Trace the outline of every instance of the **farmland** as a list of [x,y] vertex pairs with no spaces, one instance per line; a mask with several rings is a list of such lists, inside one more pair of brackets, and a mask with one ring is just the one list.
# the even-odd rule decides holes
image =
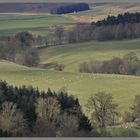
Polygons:
[[78,72],[79,64],[86,61],[95,60],[101,61],[110,59],[116,56],[121,57],[130,52],[135,52],[139,58],[140,56],[140,40],[138,39],[134,40],[115,41],[98,42],[96,41],[84,43],[71,44],[59,46],[56,46],[40,50],[40,52],[41,64],[50,64],[50,65],[54,63],[61,64],[63,64],[65,67],[64,71],[71,72]]
[[85,104],[87,103],[87,99],[95,94],[100,91],[104,91],[111,94],[119,105],[119,112],[123,112],[129,109],[130,106],[134,99],[135,95],[139,94],[140,88],[139,84],[140,82],[140,77],[130,76],[113,75],[95,74],[85,74],[66,72],[59,72],[47,70],[36,68],[30,68],[22,66],[16,65],[16,64],[4,61],[0,61],[0,79],[2,80],[6,80],[9,84],[16,85],[31,85],[34,87],[39,87],[40,90],[46,90],[50,87],[53,90],[58,91],[63,88],[67,89],[68,93],[74,95],[80,99],[80,103],[85,111]]
[[32,33],[36,35],[47,35],[53,32],[53,29],[55,25],[70,25],[75,23],[76,22],[72,19],[68,17],[55,15],[47,15],[49,14],[41,15],[32,15],[28,14],[22,15],[23,14],[10,15],[8,15],[4,14],[0,15],[0,36],[5,36],[14,34],[18,32],[20,32],[27,31]]
[[[47,90],[49,87],[53,90],[58,91],[63,88],[66,88],[69,94],[72,94],[79,98],[82,105],[85,111],[85,104],[87,103],[87,99],[95,94],[100,91],[104,91],[111,94],[119,105],[120,112],[123,112],[129,109],[129,107],[133,100],[136,94],[139,94],[140,89],[139,85],[140,77],[130,76],[117,75],[93,74],[82,74],[78,72],[79,66],[80,63],[91,60],[96,60],[101,61],[105,60],[110,59],[116,56],[121,57],[126,54],[130,52],[135,52],[140,59],[140,39],[135,40],[111,41],[101,42],[97,42],[97,41],[81,43],[56,46],[49,47],[45,49],[39,49],[39,55],[41,60],[39,65],[47,65],[51,66],[53,64],[63,64],[65,67],[63,72],[55,71],[51,69],[31,68],[26,67],[17,65],[6,61],[0,61],[0,80],[6,80],[9,84],[16,85],[33,85],[33,87],[37,87],[41,90]],[[33,15],[29,14],[25,15],[12,14],[14,15],[2,14],[4,15],[0,15],[0,36],[5,36],[14,34],[18,32],[27,31],[32,33],[36,35],[48,35],[53,32],[53,28],[57,25],[64,25],[68,26],[76,23],[75,19],[72,18],[74,14],[62,15],[50,15],[46,14],[42,15],[37,14]],[[75,13],[75,16],[82,14],[85,15],[90,15],[89,12],[94,13],[92,10],[85,12],[78,13],[80,14]],[[98,10],[102,7],[101,5],[97,11],[94,9],[98,15],[99,15]]]
[[[76,12],[77,8],[68,14],[64,14],[68,9],[71,10],[75,6],[69,5],[70,9],[64,6],[68,3],[8,3],[0,4],[0,137],[53,137],[102,137],[104,136],[109,137],[140,137],[140,59],[140,14],[135,12],[140,12],[140,4],[132,3],[94,3],[88,2],[88,10],[81,12]],[[58,9],[63,12],[59,14]]]

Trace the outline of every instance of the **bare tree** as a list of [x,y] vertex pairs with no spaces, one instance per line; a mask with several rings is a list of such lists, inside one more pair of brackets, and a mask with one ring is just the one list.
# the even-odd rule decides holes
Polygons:
[[34,134],[37,136],[56,136],[57,128],[57,124],[58,126],[59,120],[61,118],[59,118],[61,110],[60,109],[60,105],[57,99],[56,98],[48,97],[47,99],[41,98],[38,99],[36,105],[36,112],[38,116],[38,118],[36,124],[34,128]]
[[103,92],[100,92],[95,95],[95,96],[90,98],[88,102],[88,109],[91,109],[92,113],[92,118],[91,120],[93,124],[97,126],[97,129],[98,127],[102,136],[105,136],[106,132],[106,127],[109,125],[111,125],[115,123],[115,121],[117,114],[117,104],[113,103],[112,98],[113,97],[109,94],[107,94]]
[[55,32],[55,36],[58,38],[59,44],[63,44],[62,43],[64,36],[64,28],[62,26],[58,26],[57,28],[56,26]]
[[11,102],[7,102],[3,103],[1,108],[2,108],[1,112],[0,113],[0,127],[2,130],[10,132],[14,134],[21,133],[22,133],[26,125],[26,122],[24,118],[23,119],[23,115],[22,113],[18,108],[17,110],[17,105]]
[[77,133],[79,124],[78,123],[78,118],[76,116],[70,115],[66,113],[65,113],[61,115],[60,118],[60,128],[58,132],[57,133],[58,136],[62,136],[65,137],[72,136],[70,137],[75,136],[77,135]]
[[57,100],[57,99],[49,97],[50,98],[45,99],[41,98],[38,99],[36,106],[36,111],[38,115],[39,118],[43,120],[45,120],[45,122],[49,125],[55,124],[57,122],[58,116],[60,113],[60,106],[58,101]]
[[36,137],[56,137],[56,130],[57,132],[56,128],[54,128],[51,124],[50,126],[43,120],[38,119],[35,124],[32,130],[32,132],[30,132],[29,136]]

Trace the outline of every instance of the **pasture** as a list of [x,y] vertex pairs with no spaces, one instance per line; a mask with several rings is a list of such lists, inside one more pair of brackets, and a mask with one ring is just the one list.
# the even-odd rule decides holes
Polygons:
[[140,81],[140,77],[130,76],[116,75],[94,74],[83,74],[79,73],[61,72],[54,71],[41,69],[37,68],[30,68],[22,66],[16,65],[16,64],[4,61],[0,61],[0,80],[6,80],[9,84],[21,86],[22,85],[31,85],[34,87],[38,87],[40,91],[41,90],[45,90],[45,91],[49,88],[56,91],[56,92],[64,88],[66,88],[69,94],[71,94],[79,98],[79,99],[84,111],[86,111],[85,106],[87,104],[88,98],[92,96],[98,92],[103,91],[109,93],[114,97],[114,101],[118,103],[119,105],[119,112],[123,113],[128,110],[130,106],[133,102],[135,95],[140,94],[140,87],[139,85]]
[[[48,70],[39,68],[30,68],[22,66],[17,65],[6,61],[0,61],[0,80],[6,80],[9,84],[16,85],[32,85],[33,87],[37,87],[41,90],[47,90],[49,87],[53,90],[58,91],[62,89],[62,88],[66,88],[69,94],[71,94],[79,98],[84,110],[85,110],[85,106],[89,97],[92,96],[98,92],[103,91],[109,93],[113,96],[115,101],[119,104],[119,111],[123,113],[123,112],[128,110],[134,99],[135,95],[140,94],[140,87],[139,85],[140,81],[140,77],[130,76],[116,75],[94,74],[82,74],[78,72],[79,64],[86,61],[93,60],[97,60],[101,61],[109,59],[113,57],[117,56],[121,57],[126,54],[133,51],[140,57],[140,39],[135,40],[113,41],[101,42],[97,42],[97,41],[81,43],[64,45],[48,47],[48,48],[39,50],[39,53],[41,60],[40,64],[46,64],[50,65],[54,63],[58,64],[62,64],[66,67],[63,72],[60,72],[52,70]],[[21,16],[17,15],[12,16],[8,15],[1,16],[0,17],[0,36],[14,34],[17,32],[28,31],[34,34],[39,35],[46,35],[52,32],[52,26],[59,25],[70,25],[76,23],[73,19],[70,18],[71,15],[66,16],[46,15],[31,15]]]
[[18,32],[20,32],[27,31],[32,33],[36,35],[47,35],[52,32],[53,32],[53,27],[56,25],[70,25],[75,23],[75,21],[69,17],[56,15],[47,15],[49,14],[43,15],[30,15],[23,14],[19,15],[11,14],[12,15],[6,14],[1,14],[0,17],[0,36],[5,36],[14,34]]
[[48,64],[50,65],[54,63],[61,64],[63,64],[65,67],[64,71],[71,72],[78,72],[79,66],[79,64],[86,61],[95,60],[101,61],[110,59],[116,56],[118,57],[122,57],[126,54],[130,52],[135,52],[139,58],[140,56],[140,40],[138,39],[134,40],[130,40],[118,41],[113,41],[99,42],[95,41],[91,42],[83,43],[72,44],[57,46],[50,47],[45,49],[41,49],[40,52],[41,64]]

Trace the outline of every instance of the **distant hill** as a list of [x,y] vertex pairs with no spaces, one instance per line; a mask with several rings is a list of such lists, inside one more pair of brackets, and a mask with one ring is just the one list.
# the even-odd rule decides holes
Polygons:
[[46,12],[48,13],[53,9],[60,6],[69,5],[66,3],[0,3],[0,12],[2,13],[17,12],[26,12],[37,13],[35,12],[40,13],[46,13]]
[[10,13],[14,12],[12,13],[18,12],[18,13],[22,12],[31,13],[49,13],[53,10],[63,6],[73,5],[71,4],[76,5],[73,3],[0,3],[0,13],[8,13],[12,12]]

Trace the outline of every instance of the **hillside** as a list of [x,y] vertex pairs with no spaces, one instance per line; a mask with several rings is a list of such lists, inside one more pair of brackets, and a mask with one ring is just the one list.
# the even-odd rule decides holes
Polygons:
[[140,12],[140,3],[103,3],[97,4],[99,3],[93,3],[95,4],[90,4],[90,6],[91,10],[85,11],[79,13],[71,14],[72,18],[78,21],[83,22],[90,22],[94,21],[95,22],[99,20],[104,20],[102,19],[107,18],[108,15],[112,15],[116,16],[116,15],[128,12]]
[[0,13],[9,13],[13,12],[13,13],[17,12],[21,13],[24,12],[29,13],[27,12],[32,13],[50,13],[51,10],[57,7],[62,6],[69,5],[66,3],[0,3]]
[[90,22],[104,19],[105,18],[109,15],[116,15],[120,13],[131,12],[140,12],[140,6],[139,4],[115,3],[103,3],[99,4],[95,3],[96,4],[90,4],[90,6],[91,10],[87,10],[87,11],[70,14],[61,15],[53,15],[49,14],[48,10],[49,10],[60,5],[65,5],[65,3],[33,3],[35,4],[30,3],[26,4],[27,3],[10,3],[4,4],[6,3],[0,3],[0,36],[5,36],[17,33],[18,32],[27,31],[37,35],[47,35],[53,32],[54,27],[57,25],[62,25],[67,28],[66,29],[70,27],[74,24],[78,22]]
[[112,3],[81,3],[75,4],[76,0],[73,5],[70,0],[68,3],[44,3],[9,3],[0,3],[0,137],[91,137],[140,137],[140,4],[133,3]]
[[47,35],[53,31],[55,27],[55,25],[63,25],[67,26],[71,25],[76,22],[72,19],[68,17],[61,16],[55,15],[24,15],[20,14],[22,15],[0,15],[0,36],[5,36],[17,33],[18,32],[20,32],[27,31],[37,35]]
[[50,47],[45,49],[40,50],[41,65],[42,64],[47,64],[51,69],[51,65],[53,67],[54,64],[63,64],[65,67],[64,71],[77,72],[78,72],[79,66],[80,63],[91,60],[98,60],[100,61],[110,59],[113,57],[117,56],[121,57],[126,54],[130,52],[136,52],[136,53],[140,58],[140,41],[139,39],[137,40],[133,40],[115,41],[97,42],[96,41],[84,43],[71,44],[59,46]]
[[33,87],[39,87],[40,90],[46,90],[50,87],[53,90],[58,91],[63,88],[66,88],[69,94],[72,94],[76,96],[80,99],[80,102],[84,109],[85,111],[85,104],[87,103],[87,99],[91,96],[100,91],[104,91],[111,94],[119,105],[120,112],[124,112],[124,111],[128,110],[135,96],[135,95],[139,94],[140,88],[139,84],[140,82],[140,77],[130,76],[116,75],[94,74],[84,74],[73,72],[59,72],[36,68],[30,68],[18,65],[4,61],[0,61],[0,79],[2,80],[6,80],[9,84],[16,85],[33,85]]

